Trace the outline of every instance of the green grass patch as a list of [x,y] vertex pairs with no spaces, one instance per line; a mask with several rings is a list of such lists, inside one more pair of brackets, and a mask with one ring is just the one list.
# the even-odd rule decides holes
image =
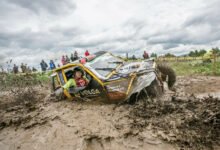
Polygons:
[[5,89],[13,87],[24,87],[36,85],[49,84],[50,82],[50,75],[53,73],[51,72],[45,72],[43,73],[22,74],[11,74],[1,73],[0,76],[0,89]]
[[[174,69],[174,70],[176,74],[176,75],[180,76],[197,75],[214,75],[214,64],[212,63],[204,63],[197,61],[194,61],[190,62],[168,62],[167,64]],[[219,75],[220,75],[220,62],[217,62],[216,66],[217,66],[216,70],[216,74]]]

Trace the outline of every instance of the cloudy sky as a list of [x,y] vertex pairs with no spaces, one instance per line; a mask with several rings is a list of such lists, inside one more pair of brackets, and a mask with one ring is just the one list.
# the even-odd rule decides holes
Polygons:
[[[69,54],[76,50],[82,55],[87,48],[91,53],[101,50],[107,50],[122,56],[127,52],[131,55],[141,56],[145,49],[150,53],[154,52],[160,55],[170,52],[179,55],[185,54],[194,49],[209,49],[213,47],[220,47],[220,8],[220,0],[133,0],[53,0],[49,1],[43,0],[0,0],[0,65],[3,65],[7,60],[13,59],[13,63],[19,64],[23,62],[36,67],[42,59],[49,61],[49,59],[59,59],[64,54]],[[61,64],[60,59],[55,62]]]

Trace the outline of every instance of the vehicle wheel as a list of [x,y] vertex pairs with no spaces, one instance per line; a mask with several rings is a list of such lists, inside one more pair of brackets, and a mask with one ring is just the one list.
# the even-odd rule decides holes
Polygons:
[[176,80],[176,76],[174,70],[170,67],[168,65],[159,63],[160,64],[157,64],[158,71],[159,70],[162,74],[162,79],[165,80],[166,78],[167,75],[168,77],[168,87],[170,88],[174,85]]
[[155,79],[151,84],[151,85],[146,88],[146,90],[149,96],[153,98],[154,97],[156,97],[162,95],[163,91],[163,90],[158,81]]

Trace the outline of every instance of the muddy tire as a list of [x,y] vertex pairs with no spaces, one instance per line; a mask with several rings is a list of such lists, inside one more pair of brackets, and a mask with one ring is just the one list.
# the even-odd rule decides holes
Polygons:
[[158,80],[157,82],[156,78],[151,84],[151,85],[146,88],[146,90],[148,94],[148,96],[152,98],[157,97],[161,95],[162,95],[163,91],[162,87],[160,85]]
[[161,78],[162,76],[162,80],[166,80],[167,75],[168,77],[168,87],[170,88],[174,85],[176,80],[176,76],[174,70],[170,67],[168,65],[159,63],[158,65],[157,63],[157,66],[158,70],[162,73]]

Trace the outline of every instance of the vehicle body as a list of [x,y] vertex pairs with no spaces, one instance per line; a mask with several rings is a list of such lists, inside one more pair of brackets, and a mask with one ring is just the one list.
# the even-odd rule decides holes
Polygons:
[[[145,93],[146,96],[151,93],[156,93],[157,96],[163,93],[163,85],[161,75],[154,60],[149,59],[140,61],[127,61],[108,52],[103,51],[93,54],[96,56],[87,62],[83,64],[79,63],[80,61],[73,62],[66,65],[62,67],[55,69],[55,74],[51,75],[51,79],[52,87],[53,91],[55,91],[66,84],[66,83],[72,76],[75,68],[79,67],[83,70],[85,75],[89,80],[89,84],[85,87],[78,90],[74,87],[75,92],[70,91],[69,89],[62,91],[64,95],[68,98],[86,98],[99,100],[103,100],[111,102],[123,101],[138,97],[140,93]],[[59,85],[55,86],[55,78],[57,78],[57,82]]]

